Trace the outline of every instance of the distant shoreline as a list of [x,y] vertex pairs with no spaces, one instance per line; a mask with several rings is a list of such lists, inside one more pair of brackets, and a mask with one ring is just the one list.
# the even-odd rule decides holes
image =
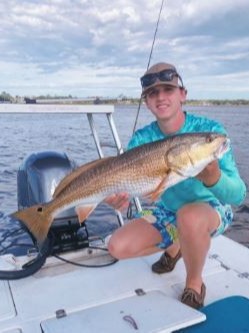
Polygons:
[[[74,96],[70,95],[53,95],[21,96],[13,96],[5,91],[0,94],[0,104],[38,104],[77,105],[96,105],[100,104],[117,105],[139,105],[140,101],[140,96],[136,97],[132,97],[126,96],[123,93],[116,97],[95,96],[81,97]],[[238,98],[236,99],[222,98],[224,99],[205,98],[207,99],[187,99],[185,105],[196,106],[216,106],[220,105],[233,106],[249,106],[249,99]],[[142,99],[142,103],[144,102]]]
[[[6,104],[15,105],[69,105],[67,106],[74,105],[104,105],[102,104],[109,105],[138,105],[140,101],[139,99],[127,99],[123,100],[111,99],[102,99],[98,100],[98,102],[80,99],[50,99],[44,100],[36,100],[32,103],[21,103],[1,102],[0,105]],[[237,99],[239,100],[187,100],[185,103],[186,106],[225,106],[249,106],[249,100]],[[141,103],[144,104],[144,102]]]

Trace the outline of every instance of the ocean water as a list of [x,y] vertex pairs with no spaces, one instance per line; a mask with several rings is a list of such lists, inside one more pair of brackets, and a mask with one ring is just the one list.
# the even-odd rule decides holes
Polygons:
[[[23,160],[33,152],[46,151],[53,151],[64,152],[79,165],[98,158],[94,142],[88,123],[86,114],[38,114],[0,113],[0,241],[0,252],[6,247],[6,252],[11,251],[13,247],[17,251],[18,245],[25,243],[25,234],[15,235],[15,242],[11,240],[3,242],[3,238],[18,228],[18,224],[7,216],[17,209],[17,171]],[[248,146],[249,138],[249,107],[234,107],[226,106],[212,107],[208,106],[192,107],[187,106],[185,110],[210,117],[223,123],[228,131],[237,164],[241,175],[248,187],[249,183],[249,150]],[[248,194],[245,201],[240,207],[234,207],[234,223],[226,233],[227,236],[249,247],[249,199]],[[138,106],[121,105],[115,107],[114,118],[123,147],[127,145],[132,133]],[[102,205],[91,218],[89,222],[92,234],[107,234],[117,227],[115,215],[108,207]],[[105,155],[116,155],[116,151],[108,123],[105,115],[97,115],[94,117],[102,146]],[[137,128],[146,125],[154,119],[146,108],[142,107],[139,114]]]

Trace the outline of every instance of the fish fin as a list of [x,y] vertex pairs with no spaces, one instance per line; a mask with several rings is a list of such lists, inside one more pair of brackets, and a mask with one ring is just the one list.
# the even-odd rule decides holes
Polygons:
[[145,198],[151,201],[152,202],[156,201],[166,189],[167,187],[168,173],[167,176],[162,179],[162,180],[156,188],[156,189],[150,192],[145,195]]
[[84,172],[85,172],[91,168],[103,163],[103,161],[105,161],[109,159],[111,159],[114,157],[107,157],[105,158],[101,158],[101,159],[90,162],[79,167],[69,174],[63,178],[56,188],[53,194],[53,198],[56,198],[67,186],[70,183],[80,175]]
[[48,212],[45,205],[36,205],[26,209],[18,211],[10,215],[12,217],[21,221],[28,229],[31,233],[37,240],[39,245],[43,243],[46,238],[49,229],[53,221],[53,216],[49,213]]
[[92,212],[95,208],[96,208],[97,204],[95,204],[91,205],[77,206],[75,209],[76,212],[78,216],[79,223],[82,224]]

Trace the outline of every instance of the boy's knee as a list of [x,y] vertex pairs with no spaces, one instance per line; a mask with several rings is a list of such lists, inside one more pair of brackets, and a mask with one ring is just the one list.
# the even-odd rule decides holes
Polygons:
[[190,204],[183,206],[177,213],[177,226],[180,233],[186,233],[194,235],[197,233],[204,233],[209,232],[210,210],[211,209],[208,205],[204,204]]
[[182,229],[187,228],[191,228],[191,224],[192,225],[195,218],[195,215],[193,211],[190,206],[186,205],[180,209],[178,210],[177,215],[177,227]]
[[109,252],[114,258],[119,259],[124,259],[126,257],[125,253],[125,249],[123,245],[121,244],[123,243],[114,237],[111,237],[108,243],[107,247]]

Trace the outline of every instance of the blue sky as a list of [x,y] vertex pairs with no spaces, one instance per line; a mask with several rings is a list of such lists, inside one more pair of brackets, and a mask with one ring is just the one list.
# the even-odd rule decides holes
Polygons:
[[[0,71],[1,75],[0,92],[5,91],[13,95],[29,96],[42,94],[59,95],[71,95],[80,97],[95,96],[116,97],[122,94],[131,97],[138,97],[140,93],[140,78],[146,69],[160,6],[162,0],[28,0],[0,0]],[[174,63],[182,76],[190,98],[199,99],[207,98],[230,99],[244,98],[249,100],[249,0],[165,0],[151,63],[162,61]]]

